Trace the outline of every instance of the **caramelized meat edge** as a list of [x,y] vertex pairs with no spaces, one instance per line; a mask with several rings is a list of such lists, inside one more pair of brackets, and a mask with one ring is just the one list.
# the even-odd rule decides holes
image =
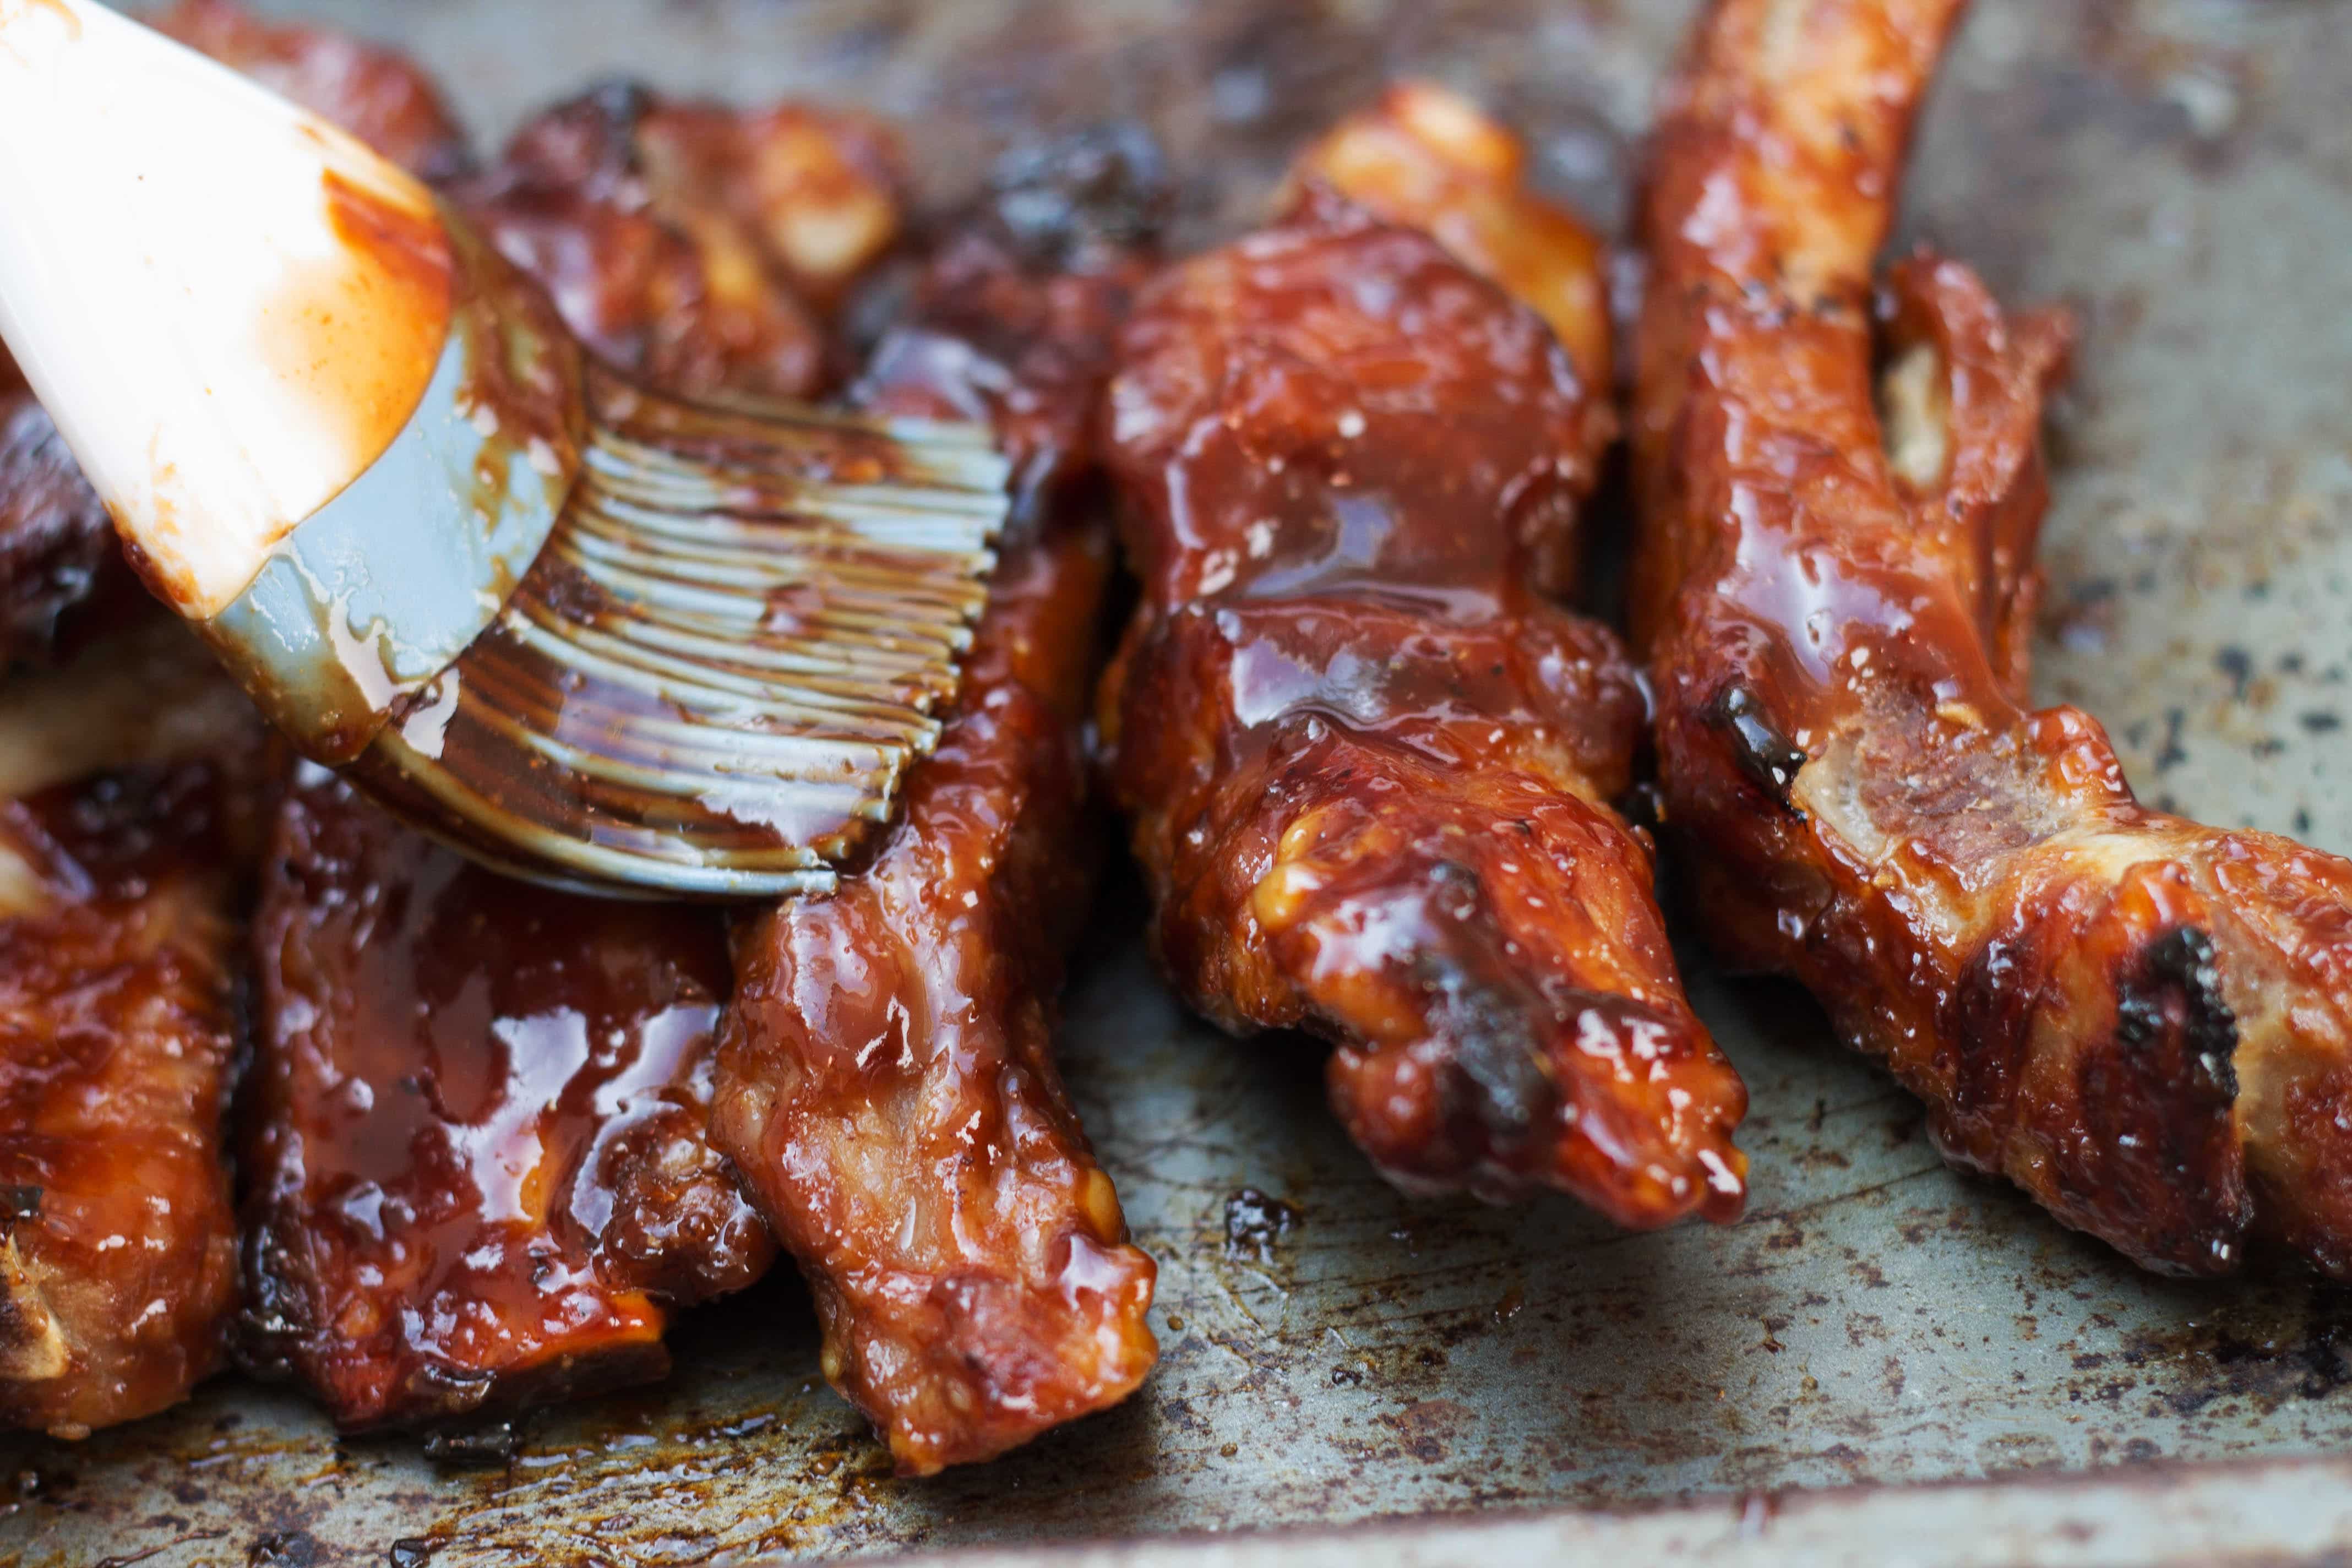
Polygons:
[[1175,269],[1147,292],[1123,333],[1109,405],[1111,456],[1145,597],[1102,695],[1116,788],[1156,901],[1155,947],[1179,990],[1228,1029],[1306,1026],[1335,1041],[1328,1076],[1334,1109],[1384,1175],[1409,1190],[1464,1189],[1496,1202],[1559,1187],[1629,1226],[1738,1214],[1745,1162],[1729,1141],[1746,1093],[1684,998],[1656,902],[1648,846],[1608,805],[1627,785],[1646,710],[1637,679],[1613,637],[1538,596],[1570,574],[1579,513],[1611,426],[1591,379],[1537,313],[1475,268],[1491,265],[1581,342],[1601,333],[1595,246],[1580,227],[1518,189],[1517,145],[1465,103],[1414,88],[1311,153],[1291,213],[1273,227]]
[[1961,0],[1721,0],[1708,10],[1659,128],[1642,222],[1650,266],[1638,350],[1637,474],[1644,510],[1634,612],[1654,678],[1663,786],[1717,945],[1742,963],[1798,977],[1824,1003],[1842,1035],[1923,1096],[1948,1158],[2016,1180],[2059,1217],[2162,1271],[2214,1275],[2239,1268],[2251,1238],[2273,1238],[2339,1277],[2352,1265],[2352,864],[2268,834],[2214,830],[2138,805],[2097,721],[2073,709],[2024,707],[2036,533],[2045,501],[2039,407],[2069,345],[2063,318],[2006,315],[1964,267],[1922,254],[1871,287],[1913,118]]
[[0,690],[0,1422],[70,1438],[173,1405],[221,1361],[237,1289],[233,1209],[221,1123],[236,1046],[240,885],[257,836],[260,737],[249,708],[179,626],[165,624],[94,647],[60,670],[16,679]]
[[1110,550],[1091,488],[1090,416],[1106,371],[1105,350],[1140,271],[1139,250],[1157,221],[1150,147],[1115,136],[1080,140],[1010,166],[993,210],[957,231],[928,269],[908,321],[883,341],[855,398],[891,414],[986,419],[1017,463],[1018,501],[958,700],[934,753],[909,778],[902,816],[870,864],[832,896],[783,901],[741,929],[736,945],[738,993],[723,1026],[716,1133],[812,1286],[824,1326],[825,1375],[879,1427],[905,1475],[983,1459],[1129,1394],[1153,1364],[1158,1348],[1146,1323],[1155,1265],[1129,1241],[1113,1183],[1092,1156],[1050,1054],[1064,956],[1087,908],[1094,868],[1079,723],[1090,682]]

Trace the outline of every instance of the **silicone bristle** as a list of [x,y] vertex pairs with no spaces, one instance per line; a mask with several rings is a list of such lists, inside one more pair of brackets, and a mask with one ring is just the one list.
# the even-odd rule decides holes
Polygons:
[[479,857],[546,880],[649,896],[747,896],[824,890],[891,812],[907,768],[933,746],[987,592],[993,542],[1007,515],[1009,466],[974,428],[866,418],[777,405],[695,403],[657,395],[598,374],[590,388],[597,420],[577,487],[546,545],[490,628],[378,739],[370,785]]

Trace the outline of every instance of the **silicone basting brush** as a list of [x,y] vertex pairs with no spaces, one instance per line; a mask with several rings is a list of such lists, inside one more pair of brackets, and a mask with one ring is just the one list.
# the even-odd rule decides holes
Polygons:
[[233,73],[88,0],[0,0],[0,332],[92,480],[148,585],[194,625],[275,723],[311,759],[342,770],[400,816],[482,861],[541,881],[636,896],[753,897],[820,890],[891,810],[905,769],[929,748],[953,693],[1007,508],[1006,467],[981,429],[764,403],[690,401],[641,388],[586,357],[544,296],[426,188],[348,136]]

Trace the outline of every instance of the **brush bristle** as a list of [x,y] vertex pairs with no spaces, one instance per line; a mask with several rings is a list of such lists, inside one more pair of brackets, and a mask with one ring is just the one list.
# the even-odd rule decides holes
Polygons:
[[372,790],[468,852],[542,879],[664,895],[745,896],[824,891],[891,813],[905,769],[931,748],[954,693],[1007,509],[1008,466],[976,428],[841,416],[782,405],[682,402],[591,373],[595,427],[579,483],[546,545],[490,628],[386,728],[364,765]]

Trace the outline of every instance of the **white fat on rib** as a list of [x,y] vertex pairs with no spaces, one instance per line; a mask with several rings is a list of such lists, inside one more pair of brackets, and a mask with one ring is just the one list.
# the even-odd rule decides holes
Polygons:
[[1879,401],[1885,451],[1894,474],[1916,489],[1929,490],[1943,481],[1950,458],[1948,386],[1940,355],[1933,344],[1920,343],[1902,353],[1880,378]]

